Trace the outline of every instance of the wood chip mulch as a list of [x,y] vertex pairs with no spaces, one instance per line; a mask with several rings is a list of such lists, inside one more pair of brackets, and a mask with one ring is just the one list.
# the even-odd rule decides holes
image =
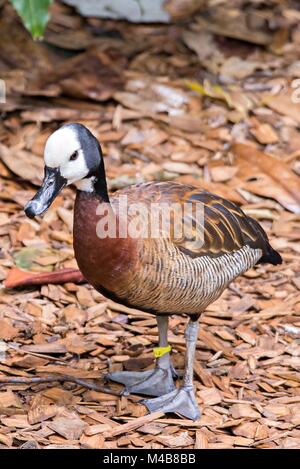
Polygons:
[[[2,284],[0,291],[0,448],[300,448],[300,157],[299,105],[292,102],[293,80],[300,76],[300,39],[299,12],[292,2],[268,2],[262,11],[256,3],[239,1],[206,3],[212,14],[209,24],[201,11],[185,22],[162,25],[143,25],[81,17],[71,8],[57,2],[52,6],[52,17],[43,43],[33,43],[7,2],[0,2],[0,8],[6,12],[0,16],[0,72],[7,85],[7,99],[0,124],[0,282],[20,270],[48,273],[62,268],[76,269],[72,245],[72,213],[74,190],[67,187],[44,217],[33,221],[26,219],[23,210],[24,204],[33,194],[42,177],[44,143],[49,134],[63,122],[80,121],[92,129],[102,142],[110,191],[140,181],[171,179],[194,184],[231,199],[263,225],[284,261],[280,266],[259,265],[237,279],[202,316],[194,367],[196,395],[203,414],[197,422],[159,413],[148,415],[138,396],[118,396],[121,386],[104,383],[104,375],[109,370],[145,370],[154,366],[153,348],[157,342],[156,317],[136,310],[131,310],[107,300],[85,283],[74,282],[8,289]],[[170,318],[169,342],[172,346],[172,360],[179,374],[183,371],[185,346],[183,334],[186,318],[175,316]],[[15,31],[14,41],[3,40],[12,27]],[[238,20],[238,29],[228,22]],[[35,383],[27,379],[44,378]]]

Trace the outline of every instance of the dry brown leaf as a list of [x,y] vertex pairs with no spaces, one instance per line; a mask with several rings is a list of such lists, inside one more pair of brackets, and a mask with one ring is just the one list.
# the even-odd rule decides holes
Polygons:
[[241,59],[240,57],[232,56],[225,60],[220,69],[220,76],[224,79],[242,79],[247,77],[253,74],[256,69],[262,68],[261,62]]
[[18,176],[24,180],[30,181],[32,183],[36,185],[40,185],[42,181],[43,177],[43,172],[44,164],[43,159],[29,152],[15,148],[9,148],[4,145],[0,143],[0,158],[11,171]]
[[247,176],[249,179],[254,172],[255,178],[259,180],[261,174],[265,177],[260,187],[256,182],[244,184],[245,188],[254,192],[258,193],[267,197],[275,198],[280,203],[289,210],[298,214],[300,213],[300,180],[289,168],[284,162],[257,150],[253,146],[237,143],[232,146],[232,150],[235,156],[237,163],[241,162],[247,169]]
[[255,44],[266,45],[270,44],[272,41],[272,37],[271,32],[264,29],[265,23],[260,21],[253,25],[244,11],[228,8],[224,4],[220,4],[217,8],[213,7],[210,11],[209,19],[206,19],[204,15],[197,17],[198,27],[199,30],[205,30],[210,31],[215,34],[219,34],[226,37],[238,39]]
[[270,108],[279,113],[292,118],[294,120],[299,124],[300,123],[299,108],[299,103],[294,102],[292,95],[289,92],[284,94],[280,94],[275,96],[264,96],[264,103]]

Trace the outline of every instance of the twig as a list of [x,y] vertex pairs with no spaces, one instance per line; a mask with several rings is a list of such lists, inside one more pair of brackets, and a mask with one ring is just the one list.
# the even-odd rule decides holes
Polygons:
[[66,381],[71,382],[86,388],[92,390],[109,394],[116,396],[121,396],[120,392],[114,391],[112,389],[94,384],[80,378],[78,378],[67,375],[54,376],[38,377],[0,377],[0,387],[5,385],[24,384],[37,384],[55,382],[62,382]]

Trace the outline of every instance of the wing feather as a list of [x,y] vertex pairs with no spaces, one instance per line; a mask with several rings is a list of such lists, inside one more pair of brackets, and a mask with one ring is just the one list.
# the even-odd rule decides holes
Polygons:
[[[182,222],[185,228],[183,236],[179,239],[170,237],[170,241],[174,243],[180,250],[191,257],[207,256],[216,257],[239,250],[246,246],[256,249],[261,249],[262,256],[259,262],[269,262],[273,264],[277,264],[282,262],[281,256],[270,246],[267,235],[257,221],[248,216],[235,204],[223,198],[204,190],[200,190],[192,186],[169,182],[151,182],[129,187],[118,192],[115,197],[119,194],[126,194],[131,202],[139,201],[149,205],[153,202],[158,203],[178,203],[182,205],[187,202],[192,204],[193,210],[187,214],[182,210],[183,215]],[[202,221],[196,220],[196,204],[201,204],[204,216]]]

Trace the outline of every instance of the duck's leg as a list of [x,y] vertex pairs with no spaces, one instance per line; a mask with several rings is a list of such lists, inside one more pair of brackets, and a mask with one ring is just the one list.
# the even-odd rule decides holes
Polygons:
[[142,372],[133,372],[127,371],[108,373],[105,378],[125,385],[124,394],[134,393],[152,396],[160,396],[170,392],[176,388],[173,381],[173,376],[176,376],[170,360],[170,351],[166,351],[168,345],[168,341],[167,337],[168,333],[168,316],[163,315],[157,316],[157,320],[159,335],[159,347],[157,350],[163,350],[162,355],[157,358],[156,365],[154,369]]
[[200,412],[195,397],[193,385],[193,364],[198,334],[198,318],[191,317],[188,324],[185,332],[186,344],[186,352],[185,369],[182,386],[169,393],[156,398],[143,400],[142,403],[147,407],[150,412],[159,411],[166,413],[171,412],[177,413],[187,418],[194,420],[198,419],[200,416]]

